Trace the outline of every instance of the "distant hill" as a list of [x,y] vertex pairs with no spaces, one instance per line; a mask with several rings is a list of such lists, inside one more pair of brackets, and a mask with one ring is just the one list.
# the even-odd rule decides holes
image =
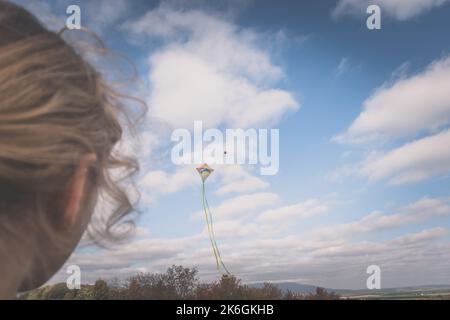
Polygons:
[[[294,293],[303,293],[307,294],[316,292],[317,286],[309,285],[305,284],[301,284],[293,282],[285,282],[281,283],[272,283],[284,292],[288,291],[288,290]],[[249,284],[249,287],[257,288],[261,288],[264,284],[265,283],[252,283],[254,284]],[[335,290],[326,288],[325,289],[330,292]]]

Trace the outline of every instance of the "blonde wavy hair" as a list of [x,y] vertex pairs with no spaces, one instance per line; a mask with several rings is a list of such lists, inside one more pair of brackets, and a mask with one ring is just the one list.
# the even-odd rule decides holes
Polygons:
[[36,231],[48,234],[47,239],[53,239],[64,191],[81,157],[86,154],[95,154],[96,160],[89,170],[89,203],[95,203],[100,195],[108,199],[107,205],[103,206],[101,217],[91,222],[87,232],[96,243],[104,239],[113,240],[122,237],[114,229],[118,222],[133,222],[124,218],[133,210],[133,205],[123,187],[111,174],[112,169],[122,171],[121,180],[128,179],[139,169],[134,159],[119,155],[115,147],[122,137],[125,127],[132,125],[122,99],[126,97],[113,90],[96,70],[70,45],[59,34],[48,30],[31,14],[22,8],[5,1],[0,0],[0,249],[7,243],[10,251],[15,243],[33,247],[32,239],[25,236]]

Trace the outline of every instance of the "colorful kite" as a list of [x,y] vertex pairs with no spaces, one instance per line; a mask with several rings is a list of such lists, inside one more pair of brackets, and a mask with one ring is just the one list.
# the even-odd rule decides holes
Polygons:
[[211,174],[214,170],[209,166],[206,163],[200,166],[201,167],[196,168],[202,180],[202,201],[206,220],[209,236],[211,243],[216,262],[216,266],[219,273],[221,273],[221,268],[228,275],[230,274],[228,270],[222,260],[215,238],[212,215],[209,206],[208,202],[206,198],[205,183],[206,180]]

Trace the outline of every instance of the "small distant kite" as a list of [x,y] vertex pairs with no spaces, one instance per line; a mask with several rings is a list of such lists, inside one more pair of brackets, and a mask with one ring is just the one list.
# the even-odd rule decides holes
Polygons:
[[209,236],[216,262],[216,266],[219,273],[221,273],[221,268],[228,275],[230,274],[223,261],[222,260],[215,238],[212,215],[209,206],[208,202],[206,198],[205,183],[206,180],[211,174],[214,170],[209,166],[205,163],[196,169],[200,175],[202,182],[202,200]]

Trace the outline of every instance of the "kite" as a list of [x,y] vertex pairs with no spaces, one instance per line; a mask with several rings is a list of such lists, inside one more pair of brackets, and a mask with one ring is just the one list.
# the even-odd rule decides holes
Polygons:
[[205,186],[205,182],[214,170],[210,166],[205,163],[196,169],[200,175],[202,182],[202,201],[210,240],[216,262],[216,266],[219,273],[221,273],[221,269],[225,270],[226,275],[230,275],[230,274],[223,261],[220,254],[215,238],[212,215],[209,206],[206,196]]

